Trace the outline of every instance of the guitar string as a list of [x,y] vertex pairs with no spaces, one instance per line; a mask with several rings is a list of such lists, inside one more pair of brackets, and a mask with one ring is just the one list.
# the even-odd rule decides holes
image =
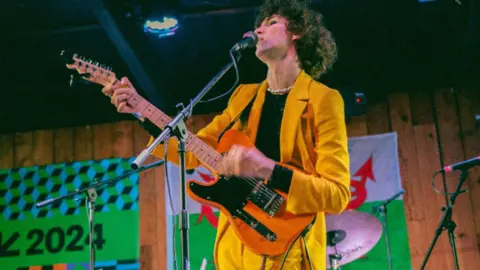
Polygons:
[[[240,178],[240,179],[244,180],[253,187],[254,187],[259,184],[258,188],[261,195],[265,195],[269,200],[275,198],[277,195],[277,193],[273,191],[269,188],[263,183],[259,180],[252,177],[236,176],[236,178]],[[141,102],[146,103],[144,107],[144,111],[148,109],[147,107],[152,106],[149,102],[144,99],[137,94],[133,94],[129,99],[136,96],[139,101],[139,103]],[[196,140],[197,141],[192,144],[197,146],[198,142],[205,144],[205,146],[209,146],[207,144],[200,140]],[[279,202],[276,200],[273,202],[275,206],[279,207]],[[215,161],[220,162],[220,160],[216,158],[214,158]],[[213,152],[218,155],[219,155],[217,151]],[[194,135],[193,138],[197,139]],[[162,115],[160,115],[160,118],[162,118]],[[188,137],[192,138],[192,136]],[[189,146],[187,143],[187,147]],[[152,115],[153,117],[153,112]]]

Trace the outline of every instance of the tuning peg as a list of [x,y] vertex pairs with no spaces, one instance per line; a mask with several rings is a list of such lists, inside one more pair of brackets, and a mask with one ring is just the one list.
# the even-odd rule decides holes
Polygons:
[[61,50],[60,55],[61,62],[62,61],[69,63],[71,62],[71,58],[70,60],[66,54],[66,50]]
[[73,85],[78,83],[85,84],[90,84],[92,83],[84,79],[87,78],[88,78],[92,75],[88,73],[79,74],[75,72],[74,74],[73,71],[70,75],[69,86],[72,87],[73,87]]

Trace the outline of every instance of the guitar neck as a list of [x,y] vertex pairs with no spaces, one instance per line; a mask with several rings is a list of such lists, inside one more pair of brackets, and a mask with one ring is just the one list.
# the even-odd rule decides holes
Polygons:
[[[74,62],[66,65],[68,69],[75,70],[81,75],[84,80],[104,86],[110,85],[119,81],[114,72],[102,65],[96,62],[93,63],[84,58],[74,54],[72,58]],[[218,171],[219,162],[221,161],[222,157],[218,152],[193,134],[187,131],[187,137],[185,141],[187,151],[192,152],[201,162],[214,171]],[[134,116],[141,120],[144,116],[158,127],[163,129],[173,120],[146,100],[137,94],[128,99],[128,103],[140,109],[138,113],[133,113]]]
[[[197,137],[193,134],[187,130],[187,136],[185,141],[186,149],[191,152],[203,163],[214,170],[218,171],[219,162],[221,161],[222,157],[217,151]],[[172,120],[171,118],[142,97],[137,94],[131,97],[127,102],[139,109],[139,112],[141,116],[146,118],[156,125],[158,128],[164,129]],[[139,118],[138,113],[133,115]]]

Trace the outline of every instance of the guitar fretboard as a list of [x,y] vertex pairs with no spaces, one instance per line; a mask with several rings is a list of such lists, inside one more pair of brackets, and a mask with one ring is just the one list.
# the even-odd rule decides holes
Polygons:
[[[204,142],[193,134],[187,131],[187,137],[185,141],[186,150],[192,152],[200,161],[214,170],[218,171],[219,162],[221,161],[222,157],[218,152],[209,145]],[[139,109],[140,114],[148,119],[158,127],[164,129],[167,124],[171,122],[172,119],[167,115],[154,106],[149,102],[137,94],[132,96],[128,101],[128,103],[135,107]]]

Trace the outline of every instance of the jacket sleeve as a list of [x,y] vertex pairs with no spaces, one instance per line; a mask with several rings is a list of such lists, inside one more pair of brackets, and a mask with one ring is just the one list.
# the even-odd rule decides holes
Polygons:
[[[226,128],[233,119],[232,115],[234,110],[232,107],[232,101],[241,90],[242,86],[241,84],[233,93],[229,100],[227,107],[222,113],[214,117],[214,119],[205,127],[197,132],[196,136],[205,142],[213,148],[216,149],[218,144],[217,141],[218,137],[225,127]],[[179,164],[178,153],[178,141],[176,137],[171,137],[168,143],[167,160],[177,165]],[[198,160],[187,148],[186,157],[186,168],[191,169],[200,165]],[[165,144],[163,143],[157,146],[152,152],[153,156],[164,159],[165,157]],[[153,142],[154,138],[151,136],[147,145],[149,145]]]
[[345,209],[349,202],[351,197],[350,188],[350,160],[348,150],[348,141],[344,116],[344,105],[343,100],[339,92],[335,90],[329,90],[321,99],[316,110],[314,110],[315,115],[314,119],[315,141],[315,150],[317,157],[315,164],[315,169],[318,175],[310,175],[294,169],[287,201],[287,211],[297,214],[315,213],[320,212],[339,213]]

